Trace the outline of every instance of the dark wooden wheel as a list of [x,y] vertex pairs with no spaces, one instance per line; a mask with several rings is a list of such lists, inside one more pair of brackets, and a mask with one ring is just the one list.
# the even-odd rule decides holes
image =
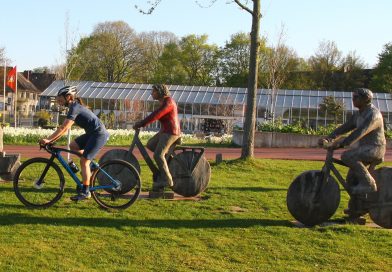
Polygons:
[[140,173],[140,165],[138,161],[134,155],[127,150],[121,149],[113,149],[104,153],[101,157],[99,161],[99,164],[116,159],[121,160],[123,160],[130,163],[131,165],[135,167],[138,172]]
[[208,185],[210,179],[211,171],[210,165],[206,158],[199,153],[192,151],[185,151],[175,155],[169,164],[169,168],[172,175],[174,184],[173,191],[183,196],[188,197],[194,196],[198,195],[205,190]]
[[321,171],[311,170],[313,171],[308,171],[301,174],[295,179],[289,187],[287,194],[287,206],[289,211],[295,219],[307,226],[313,226],[326,221],[334,214],[339,205],[340,199],[340,192],[339,187],[335,179],[331,175],[324,184]]
[[368,206],[370,206],[369,213],[371,219],[378,225],[384,228],[392,229],[392,167],[383,167],[378,169],[374,173],[377,185],[377,191],[375,201]]

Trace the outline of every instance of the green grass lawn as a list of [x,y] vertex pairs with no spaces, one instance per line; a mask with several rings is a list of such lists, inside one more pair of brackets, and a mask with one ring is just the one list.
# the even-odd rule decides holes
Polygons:
[[[304,170],[320,169],[322,162],[316,162],[261,159],[247,162],[225,162],[217,166],[213,164],[211,182],[199,201],[176,201],[157,199],[153,200],[141,199],[125,211],[107,211],[100,209],[93,200],[75,204],[69,200],[75,186],[68,182],[67,190],[60,202],[47,210],[28,210],[15,198],[11,183],[1,183],[0,220],[0,271],[392,271],[392,231],[384,229],[353,225],[331,225],[322,227],[300,228],[292,224],[293,219],[287,210],[285,201],[287,188],[292,180]],[[147,190],[151,184],[151,178],[146,166],[142,164],[143,191]],[[342,192],[342,201],[333,219],[341,218],[348,199],[346,194]]]

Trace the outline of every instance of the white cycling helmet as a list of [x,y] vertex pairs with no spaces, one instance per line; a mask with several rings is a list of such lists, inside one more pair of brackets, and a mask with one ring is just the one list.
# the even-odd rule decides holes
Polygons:
[[57,96],[61,96],[72,95],[74,96],[76,94],[77,90],[76,86],[67,86],[63,87],[58,91]]

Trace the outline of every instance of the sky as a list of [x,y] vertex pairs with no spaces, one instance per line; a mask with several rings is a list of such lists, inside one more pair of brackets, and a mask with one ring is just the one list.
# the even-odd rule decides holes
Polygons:
[[[251,17],[249,13],[241,9],[234,3],[226,3],[231,0],[217,0],[210,8],[200,8],[194,0],[163,0],[151,15],[143,15],[133,6],[138,5],[143,8],[149,8],[146,0],[114,0],[110,1],[96,0],[18,0],[16,5],[14,1],[3,1],[0,19],[0,46],[5,48],[6,57],[11,60],[8,66],[18,66],[18,71],[29,70],[40,67],[57,65],[64,62],[64,51],[66,47],[66,28],[69,33],[68,43],[75,43],[82,37],[90,35],[97,24],[108,21],[124,21],[138,33],[147,31],[167,31],[175,33],[179,38],[191,34],[201,35],[208,34],[208,43],[224,46],[233,34],[240,32],[251,32]],[[391,31],[392,21],[390,14],[392,10],[392,0],[261,0],[262,18],[260,27],[261,35],[267,37],[269,45],[275,45],[283,27],[285,33],[284,43],[296,51],[299,57],[307,58],[315,54],[321,41],[334,41],[339,49],[345,55],[354,51],[370,69],[378,63],[378,55],[382,52],[384,45],[392,41]],[[197,0],[206,6],[211,0]]]

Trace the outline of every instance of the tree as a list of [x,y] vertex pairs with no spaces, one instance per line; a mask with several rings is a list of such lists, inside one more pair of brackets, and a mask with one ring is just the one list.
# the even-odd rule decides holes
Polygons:
[[[63,59],[59,64],[52,67],[51,70],[55,72],[57,79],[64,80],[67,85],[66,81],[70,80],[70,76],[76,64],[79,57],[78,55],[70,55],[70,53],[75,46],[76,42],[76,37],[75,32],[71,32],[69,26],[69,12],[66,12],[64,25],[65,35],[64,47],[62,46],[61,50],[61,54]],[[76,81],[80,78],[75,78]]]
[[[88,37],[81,39],[77,46],[70,53],[68,57],[68,64],[74,60],[76,61],[75,68],[71,75],[74,78],[79,78],[83,80],[105,81],[112,82],[128,82],[131,80],[138,81],[142,74],[142,52],[140,40],[131,27],[126,23],[122,21],[106,22],[98,24],[95,28],[92,34]],[[78,55],[78,59],[73,57]]]
[[250,42],[248,34],[242,32],[232,35],[230,41],[226,42],[225,46],[221,51],[220,73],[220,77],[222,81],[224,86],[237,87],[245,87],[247,83],[248,76],[250,47]]
[[165,31],[163,32],[152,31],[150,32],[143,32],[138,35],[140,40],[142,55],[142,66],[141,71],[144,71],[140,76],[141,82],[153,82],[156,75],[159,78],[157,74],[160,70],[160,60],[165,50],[166,45],[174,43],[178,43],[178,38],[174,33]]
[[335,125],[339,122],[337,121],[342,119],[342,118],[345,107],[344,102],[341,100],[336,99],[332,96],[325,96],[319,106],[320,111],[324,113],[327,116],[332,116]]
[[315,54],[309,58],[309,62],[313,76],[314,89],[329,90],[334,89],[334,85],[335,81],[333,77],[334,72],[339,70],[341,66],[342,62],[342,53],[338,49],[335,42],[331,41],[322,41],[319,45],[318,49]]
[[343,76],[340,88],[338,89],[345,91],[352,91],[357,88],[363,87],[366,80],[366,77],[364,73],[365,65],[362,59],[357,55],[355,51],[348,53],[346,57],[343,60],[342,65],[342,69]]
[[[261,10],[261,0],[252,0],[253,4],[251,7],[248,6],[249,2],[248,0],[240,1],[242,0],[234,0],[229,3],[235,3],[243,10],[249,13],[252,18],[252,23],[250,35],[249,73],[247,87],[247,105],[245,114],[245,118],[243,138],[243,144],[241,154],[241,159],[254,158],[254,139],[256,123],[256,99],[258,83],[259,54],[260,42],[259,34],[260,30]],[[135,6],[139,11],[145,14],[151,14],[154,10],[161,2],[163,0],[147,1],[150,5],[149,11],[144,11],[137,6]],[[211,0],[211,5],[217,1],[218,0]]]
[[187,85],[213,85],[216,77],[214,73],[217,69],[218,63],[218,50],[217,46],[207,44],[208,35],[196,36],[198,35],[189,35],[184,37],[183,37],[179,43],[180,53],[179,59],[182,66],[186,72],[187,76]]
[[296,58],[295,52],[291,49],[286,46],[283,41],[284,37],[284,31],[283,27],[281,32],[280,32],[276,46],[269,48],[264,55],[261,62],[264,63],[264,67],[265,71],[263,71],[266,76],[266,84],[270,91],[270,100],[269,112],[272,118],[272,123],[274,123],[275,115],[276,94],[278,89],[281,87],[288,76],[289,70],[290,69],[289,64],[291,64],[291,60]]
[[5,60],[7,62],[11,61],[10,60],[6,58],[5,49],[4,47],[0,47],[0,63],[4,64]]
[[392,93],[392,43],[387,43],[389,44],[384,45],[384,49],[378,57],[378,63],[375,68],[370,86],[374,90],[380,92],[388,92]]
[[165,45],[164,49],[161,56],[159,57],[156,69],[155,69],[152,81],[156,83],[160,83],[163,82],[167,84],[178,85],[185,85],[186,79],[186,72],[183,67],[178,56],[180,55],[180,49],[178,43],[172,42]]
[[281,88],[286,89],[297,89],[301,90],[312,89],[311,71],[307,61],[305,59],[297,57],[291,58],[288,64],[288,73],[286,81],[283,83]]

